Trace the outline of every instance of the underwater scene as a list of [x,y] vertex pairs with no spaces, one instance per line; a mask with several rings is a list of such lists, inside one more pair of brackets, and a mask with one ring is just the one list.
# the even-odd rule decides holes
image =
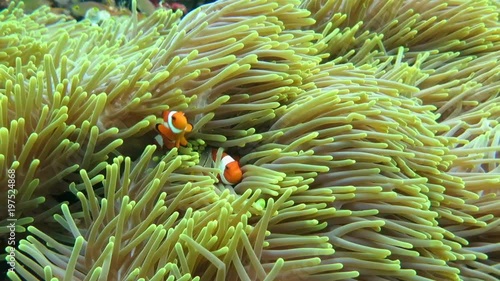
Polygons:
[[492,0],[82,0],[0,0],[0,280],[232,281],[435,280],[500,281],[500,1]]

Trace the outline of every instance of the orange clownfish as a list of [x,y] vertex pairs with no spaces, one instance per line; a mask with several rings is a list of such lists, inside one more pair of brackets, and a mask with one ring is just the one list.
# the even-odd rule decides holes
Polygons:
[[[214,167],[219,169],[220,173],[218,178],[225,184],[233,185],[239,183],[242,179],[242,172],[238,162],[234,158],[227,154],[228,153],[223,152],[219,167]],[[212,158],[215,163],[217,153],[217,149],[212,149]]]
[[174,147],[179,148],[180,145],[184,146],[187,145],[187,141],[185,137],[185,133],[192,132],[193,127],[187,120],[183,112],[177,111],[163,111],[163,118],[164,122],[156,125],[156,129],[160,135],[156,136],[155,140],[161,147],[165,146],[169,149],[172,149]]

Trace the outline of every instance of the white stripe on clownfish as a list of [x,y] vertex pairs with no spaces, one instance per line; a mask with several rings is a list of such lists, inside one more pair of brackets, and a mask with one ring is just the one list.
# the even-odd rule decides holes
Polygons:
[[225,184],[235,184],[228,181],[225,176],[224,173],[228,164],[229,164],[236,161],[235,159],[228,155],[225,155],[221,160],[219,166],[220,171],[220,175],[221,181]]
[[177,111],[171,111],[168,116],[168,123],[163,125],[167,126],[166,127],[170,128],[171,131],[175,134],[180,134],[182,132],[184,128],[181,129],[177,128],[174,126],[172,118],[175,113],[177,113]]

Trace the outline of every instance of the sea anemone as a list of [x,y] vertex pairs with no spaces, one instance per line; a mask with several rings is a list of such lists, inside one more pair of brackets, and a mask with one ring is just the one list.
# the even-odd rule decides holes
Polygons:
[[[15,221],[15,229],[4,227],[0,232],[5,243],[10,280],[269,280],[489,280],[500,279],[500,169],[500,78],[500,29],[496,1],[439,1],[223,0],[197,8],[183,17],[181,12],[160,9],[140,21],[137,16],[114,16],[96,25],[87,20],[76,22],[67,16],[53,14],[47,6],[25,15],[22,4],[12,3],[0,13],[0,177],[2,202],[8,202],[8,194],[16,194],[9,204],[2,204],[0,219],[5,226]],[[183,111],[194,126],[187,146],[168,150],[153,145],[156,121],[166,109]],[[239,156],[244,180],[233,186],[220,183],[217,171],[203,160],[210,146]]]

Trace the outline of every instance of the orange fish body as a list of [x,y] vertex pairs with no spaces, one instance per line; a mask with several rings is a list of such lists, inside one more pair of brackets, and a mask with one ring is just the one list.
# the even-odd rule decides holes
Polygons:
[[[219,179],[225,184],[233,185],[239,183],[242,179],[242,172],[240,167],[238,161],[223,151],[221,160],[218,168],[220,172]],[[217,153],[217,149],[212,149],[212,158],[215,162]]]
[[185,137],[185,133],[192,132],[193,127],[187,120],[183,112],[177,111],[163,111],[163,118],[164,122],[156,125],[156,128],[160,135],[156,137],[156,140],[160,146],[165,146],[169,149],[172,149],[174,147],[179,148],[181,144],[183,146],[187,145],[187,141]]

